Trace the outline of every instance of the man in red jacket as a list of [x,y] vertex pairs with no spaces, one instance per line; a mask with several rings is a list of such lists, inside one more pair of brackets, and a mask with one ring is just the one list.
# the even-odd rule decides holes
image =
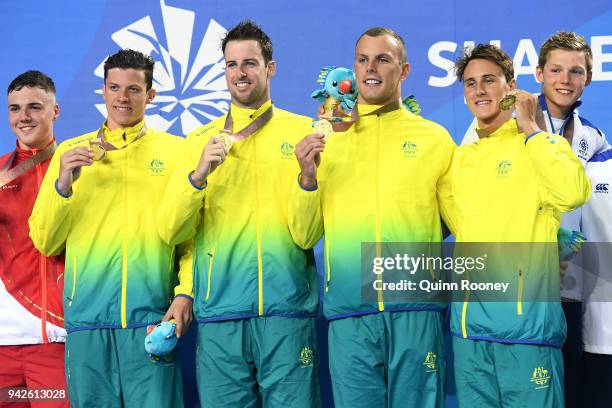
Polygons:
[[[17,138],[15,150],[0,157],[0,380],[0,406],[30,406],[35,407],[42,403],[47,407],[54,406],[61,407],[68,406],[64,370],[64,345],[66,333],[63,327],[62,293],[64,261],[63,257],[45,257],[35,249],[29,237],[28,221],[38,192],[56,145],[53,133],[53,123],[59,114],[54,83],[48,76],[38,71],[28,71],[13,79],[8,88],[8,114],[10,126]],[[26,392],[15,392],[17,387],[26,388],[30,391],[30,403]]]

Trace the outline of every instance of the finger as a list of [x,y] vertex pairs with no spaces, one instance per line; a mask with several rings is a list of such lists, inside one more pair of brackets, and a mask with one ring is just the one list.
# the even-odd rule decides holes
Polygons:
[[172,312],[172,306],[166,313],[162,319],[161,321],[164,322],[164,321],[168,321],[173,317]]
[[220,154],[212,154],[208,156],[206,162],[207,160],[210,164],[211,163],[219,164],[224,161],[224,157]]
[[307,160],[310,162],[311,162],[315,161],[316,157],[324,150],[321,149],[315,149],[307,156]]
[[184,321],[184,331],[186,332],[188,329],[192,321],[192,314],[190,309],[188,308],[189,309],[185,312]]
[[178,313],[175,317],[176,331],[175,329],[176,337],[179,338],[180,338],[183,333],[183,318],[182,314]]

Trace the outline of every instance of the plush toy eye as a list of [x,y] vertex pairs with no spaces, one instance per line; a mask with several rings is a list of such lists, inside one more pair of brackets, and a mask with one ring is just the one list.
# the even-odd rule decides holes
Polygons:
[[337,87],[338,84],[337,81],[333,81],[332,85],[335,87]]

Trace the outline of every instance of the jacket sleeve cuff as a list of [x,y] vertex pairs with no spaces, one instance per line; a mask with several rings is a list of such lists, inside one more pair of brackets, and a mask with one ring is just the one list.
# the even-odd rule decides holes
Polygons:
[[175,295],[175,298],[180,297],[186,298],[192,301],[192,303],[194,299],[193,296],[187,295],[188,294],[179,293]]
[[301,189],[305,191],[316,191],[318,188],[318,184],[316,184],[312,187],[306,187],[302,185],[300,181],[301,177],[301,173],[299,173],[297,179],[298,184]]
[[527,136],[525,140],[525,144],[527,144],[528,141],[534,136],[538,134],[544,132],[541,130],[537,130],[539,131],[536,131]]
[[54,184],[56,192],[62,197],[66,199],[70,198],[72,195],[72,190],[69,194],[65,195],[59,190],[58,183],[59,180],[57,178]]
[[191,172],[189,173],[188,174],[188,179],[190,183],[195,189],[200,190],[200,191],[205,189],[207,186],[207,181],[205,181],[204,185],[200,186],[196,184],[193,180],[191,174],[193,173]]

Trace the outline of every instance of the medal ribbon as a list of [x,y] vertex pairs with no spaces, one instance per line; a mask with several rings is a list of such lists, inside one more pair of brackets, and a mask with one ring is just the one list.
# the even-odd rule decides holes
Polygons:
[[[332,125],[334,132],[343,132],[348,130],[354,123],[358,121],[359,117],[358,108],[358,103],[355,104],[351,112],[351,120],[344,122],[332,122]],[[402,104],[400,99],[398,99],[386,104],[375,110],[369,113],[360,116],[367,116],[378,115],[386,113],[400,109]]]
[[53,155],[57,147],[55,140],[54,142],[47,147],[25,161],[10,169],[9,168],[16,156],[16,151],[13,152],[0,170],[0,187],[4,186],[30,170]]
[[236,133],[232,133],[233,125],[233,121],[231,115],[231,105],[227,114],[224,126],[223,132],[229,134],[233,140],[231,141],[235,142],[243,139],[253,134],[262,127],[272,118],[273,114],[273,106],[271,105],[268,109],[242,129]]

